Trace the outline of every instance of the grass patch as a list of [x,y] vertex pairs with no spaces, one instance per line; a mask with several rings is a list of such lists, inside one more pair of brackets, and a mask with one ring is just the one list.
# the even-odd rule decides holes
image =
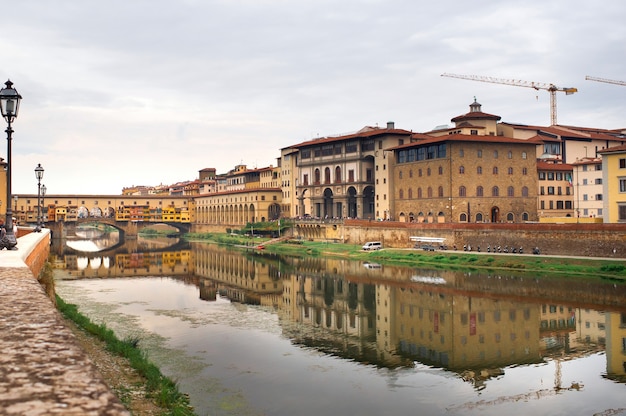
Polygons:
[[[359,261],[371,261],[383,264],[414,267],[429,267],[446,268],[454,270],[467,270],[471,267],[477,269],[503,270],[559,274],[566,276],[576,276],[594,279],[603,279],[610,278],[620,282],[626,283],[626,266],[616,261],[604,260],[599,260],[591,258],[568,258],[514,254],[496,255],[469,253],[450,250],[430,252],[412,249],[388,248],[376,251],[363,251],[359,245],[319,241],[295,240],[288,240],[275,244],[268,244],[264,246],[266,252],[300,257],[309,256],[341,257]],[[223,243],[237,244],[234,237],[215,234],[203,234],[202,240]]]
[[79,312],[76,305],[65,303],[60,297],[56,295],[57,308],[65,317],[90,334],[103,341],[108,349],[114,353],[128,360],[131,367],[146,379],[146,386],[149,393],[159,406],[167,411],[169,415],[184,416],[190,416],[194,415],[187,396],[179,392],[175,382],[163,375],[158,368],[148,360],[146,356],[138,347],[139,339],[131,338],[120,340],[116,337],[113,331],[109,329],[103,324],[98,325],[93,323],[84,315]]

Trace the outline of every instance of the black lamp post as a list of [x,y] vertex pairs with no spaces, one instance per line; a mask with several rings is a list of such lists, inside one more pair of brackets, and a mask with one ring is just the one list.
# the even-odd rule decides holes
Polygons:
[[44,172],[44,168],[39,163],[34,171],[35,171],[35,175],[38,182],[37,184],[38,186],[37,212],[37,224],[35,230],[37,232],[41,230],[41,180],[43,177]]
[[8,125],[6,130],[7,136],[7,171],[6,178],[7,198],[6,219],[5,223],[6,231],[6,243],[3,245],[8,249],[16,249],[17,242],[16,237],[13,231],[13,215],[10,202],[12,197],[11,186],[11,172],[12,168],[11,147],[13,128],[10,126],[18,114],[20,102],[22,97],[13,87],[13,83],[8,79],[5,83],[5,88],[0,89],[0,110]]
[[43,228],[45,221],[45,215],[46,211],[45,209],[44,198],[46,194],[47,189],[45,185],[43,183],[41,186],[41,205],[42,209],[41,216],[41,225]]

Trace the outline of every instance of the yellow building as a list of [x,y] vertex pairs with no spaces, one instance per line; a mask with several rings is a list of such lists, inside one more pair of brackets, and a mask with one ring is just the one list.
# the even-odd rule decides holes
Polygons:
[[621,145],[598,152],[602,157],[602,172],[603,194],[603,221],[611,223],[626,222],[626,145]]
[[540,218],[553,217],[570,217],[574,216],[574,184],[572,180],[572,172],[573,168],[571,164],[537,161],[538,187],[538,214]]

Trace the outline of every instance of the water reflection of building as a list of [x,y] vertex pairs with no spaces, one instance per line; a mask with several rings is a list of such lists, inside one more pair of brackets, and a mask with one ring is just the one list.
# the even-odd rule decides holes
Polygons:
[[[106,260],[96,255],[56,257],[55,263],[66,264],[72,276],[103,277],[108,275],[149,276],[174,276],[199,288],[200,298],[210,302],[225,297],[237,302],[263,305],[273,308],[285,335],[294,342],[346,358],[388,367],[413,365],[418,362],[449,369],[472,381],[479,389],[486,378],[502,374],[507,366],[553,359],[559,362],[606,348],[608,377],[626,381],[626,314],[619,311],[598,312],[591,302],[602,289],[615,299],[619,298],[622,288],[605,288],[598,284],[567,290],[571,285],[551,283],[541,285],[534,279],[515,277],[457,273],[452,271],[428,270],[383,266],[372,268],[351,260],[307,257],[285,258],[264,252],[239,250],[213,245],[193,243],[190,250],[155,253],[120,253]],[[570,298],[572,307],[550,299],[560,299]],[[86,261],[88,265],[77,269],[78,263]]]
[[606,336],[607,375],[607,376],[618,380],[622,382],[626,382],[626,312],[605,312]]
[[106,255],[95,253],[56,255],[51,256],[51,262],[56,269],[64,269],[69,276],[84,278],[138,277],[143,276],[157,276],[167,274],[173,276],[185,276],[190,274],[190,260],[191,254],[190,250],[180,250],[173,252],[166,251],[160,252],[126,253]]
[[239,250],[233,250],[222,247],[204,244],[194,244],[194,271],[198,276],[211,279],[218,284],[218,290],[224,293],[229,299],[246,303],[257,304],[278,304],[283,290],[280,274],[281,263],[274,257],[269,255],[257,255],[254,251],[243,253]]
[[395,291],[395,310],[393,314],[397,321],[393,328],[400,351],[420,361],[458,371],[471,369],[485,371],[489,373],[488,369],[515,364],[540,361],[539,346],[539,309],[537,305],[518,303],[497,299],[452,295],[423,288],[401,288]]

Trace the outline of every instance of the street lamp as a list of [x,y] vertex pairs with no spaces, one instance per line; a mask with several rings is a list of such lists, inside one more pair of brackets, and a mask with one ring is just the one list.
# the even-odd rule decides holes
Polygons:
[[41,204],[42,208],[41,219],[42,228],[45,222],[46,218],[46,213],[44,201],[44,198],[46,194],[47,189],[45,185],[43,183],[41,186]]
[[[13,88],[13,84],[9,79],[5,83],[5,88],[0,89],[0,112],[7,122],[7,128],[5,131],[7,134],[7,167],[6,182],[7,196],[6,201],[11,201],[12,197],[11,186],[11,172],[12,168],[11,147],[12,136],[13,130],[11,125],[18,114],[20,102],[22,98],[20,94]],[[0,249],[5,247],[9,250],[16,249],[17,242],[16,237],[13,231],[13,214],[11,208],[11,204],[7,203],[5,227],[6,227],[6,241],[0,242]]]
[[37,232],[41,231],[41,180],[44,174],[44,168],[39,163],[34,171],[35,171],[35,175],[38,182],[37,184],[38,186],[37,212],[37,224],[35,230]]

